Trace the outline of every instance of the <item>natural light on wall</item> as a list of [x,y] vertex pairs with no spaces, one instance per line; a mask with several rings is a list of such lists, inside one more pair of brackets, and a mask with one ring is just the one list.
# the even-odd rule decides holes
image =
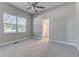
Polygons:
[[49,39],[49,19],[46,19],[42,21],[43,32],[42,33],[42,40],[48,41]]

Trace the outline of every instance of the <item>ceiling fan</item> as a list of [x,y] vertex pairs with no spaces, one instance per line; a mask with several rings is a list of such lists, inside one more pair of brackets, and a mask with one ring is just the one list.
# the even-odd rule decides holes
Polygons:
[[38,6],[38,3],[40,2],[33,2],[30,7],[29,7],[25,9],[27,10],[31,9],[35,11],[35,13],[39,11],[37,10],[38,8],[42,9],[46,8],[42,6]]

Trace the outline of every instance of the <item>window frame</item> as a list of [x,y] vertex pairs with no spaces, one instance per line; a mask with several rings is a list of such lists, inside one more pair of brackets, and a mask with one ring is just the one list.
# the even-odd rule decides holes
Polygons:
[[[17,16],[7,13],[3,13],[3,28],[4,28],[3,31],[5,33],[16,33],[16,29],[15,28],[15,32],[5,32],[5,24],[12,24],[10,23],[5,23],[4,20],[5,22],[4,18],[5,20],[5,14],[16,17],[17,19]],[[14,25],[16,25],[15,23]]]
[[[23,26],[25,26],[25,31],[23,32],[19,32],[18,29],[18,22],[17,24],[18,20],[18,17],[26,19],[24,20],[26,21],[28,20],[24,17],[16,16],[12,14],[7,13],[3,13],[3,33],[7,34],[5,33],[9,34],[7,33],[11,34],[9,33],[26,33],[26,27],[27,23]],[[10,23],[5,23],[4,20],[4,16],[5,18],[4,14],[6,14],[11,15],[16,17],[16,25],[15,23],[16,27],[15,32],[5,32],[5,24],[12,24]]]
[[[18,18],[20,17],[17,17],[17,22],[16,20],[17,24],[17,32],[20,33],[25,33],[26,31],[26,25],[27,25],[25,21],[25,26],[24,24],[25,28],[25,31],[23,32],[19,32],[18,29],[18,25],[22,25],[23,24],[18,24]],[[24,18],[25,20],[26,21],[27,19],[23,17],[21,17],[19,18]]]

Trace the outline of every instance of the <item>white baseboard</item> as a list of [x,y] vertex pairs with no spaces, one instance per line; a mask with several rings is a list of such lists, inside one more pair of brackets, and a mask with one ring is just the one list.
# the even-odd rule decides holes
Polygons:
[[72,43],[66,42],[55,40],[48,40],[50,41],[59,43],[69,45],[75,46],[77,45]]
[[[79,48],[76,44],[68,42],[66,42],[55,40],[48,40],[54,42],[61,44],[64,44],[74,46],[78,51],[79,49]],[[33,38],[37,39],[41,39],[42,38],[36,37]]]
[[74,46],[78,51],[79,49],[76,44],[67,42],[60,41],[54,40],[48,40],[54,42],[61,44],[64,44]]
[[[55,40],[48,40],[50,41],[59,43],[68,45],[77,46],[76,44],[67,42]],[[42,38],[36,37],[33,38],[37,39],[41,39]]]
[[12,41],[1,43],[0,46],[2,46],[14,43],[15,42],[19,42],[27,39],[31,39],[30,36],[29,38],[19,39]]

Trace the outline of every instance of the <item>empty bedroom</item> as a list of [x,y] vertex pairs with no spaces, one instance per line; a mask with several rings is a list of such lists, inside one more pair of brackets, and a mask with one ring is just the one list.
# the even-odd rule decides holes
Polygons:
[[0,2],[0,57],[79,57],[79,16],[79,2]]

